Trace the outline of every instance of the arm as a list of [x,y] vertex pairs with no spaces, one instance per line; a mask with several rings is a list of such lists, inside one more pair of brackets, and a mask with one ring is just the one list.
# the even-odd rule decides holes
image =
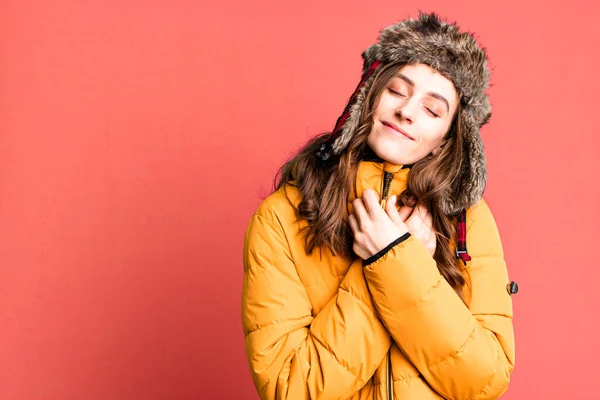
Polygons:
[[316,316],[312,316],[312,307],[304,287],[298,276],[283,229],[274,214],[254,216],[249,225],[245,240],[244,253],[244,278],[242,300],[242,315],[247,355],[253,379],[261,399],[333,399],[348,396],[361,388],[370,378],[385,356],[391,342],[391,338],[377,315],[365,282],[361,261],[355,261],[341,283],[338,292]]
[[464,304],[451,287],[439,273],[435,262],[424,247],[412,236],[394,247],[382,257],[365,268],[365,276],[380,315],[395,341],[432,387],[447,399],[496,399],[507,390],[509,376],[513,369],[515,352],[512,319],[512,301],[506,289],[508,277],[501,243],[496,224],[486,203],[483,200],[470,211],[469,219],[473,220],[467,233],[467,241],[472,260],[468,269],[472,290],[469,308]]

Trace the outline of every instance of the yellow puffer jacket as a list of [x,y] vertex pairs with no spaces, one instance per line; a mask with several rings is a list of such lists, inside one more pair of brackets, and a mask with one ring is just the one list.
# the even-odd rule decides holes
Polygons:
[[[296,222],[294,210],[281,188],[262,202],[250,222],[245,239],[242,314],[247,355],[253,379],[261,399],[495,399],[506,391],[515,356],[511,298],[507,290],[508,278],[501,242],[493,216],[484,200],[467,210],[467,245],[472,259],[467,266],[471,287],[467,307],[440,274],[433,259],[424,247],[412,236],[394,247],[383,257],[363,268],[363,261],[334,257],[327,248],[306,256],[303,237],[299,232],[306,222]],[[390,193],[399,195],[406,188],[409,170],[400,166],[364,161],[359,166],[355,193],[349,202],[368,188],[381,192],[383,171],[394,173]],[[287,193],[295,206],[300,200],[297,189],[288,186]]]

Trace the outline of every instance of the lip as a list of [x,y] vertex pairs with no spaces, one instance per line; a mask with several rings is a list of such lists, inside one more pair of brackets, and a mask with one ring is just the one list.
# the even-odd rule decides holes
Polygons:
[[388,127],[401,134],[407,138],[414,141],[415,139],[407,133],[401,129],[396,125],[392,123],[386,121],[382,121],[382,124]]

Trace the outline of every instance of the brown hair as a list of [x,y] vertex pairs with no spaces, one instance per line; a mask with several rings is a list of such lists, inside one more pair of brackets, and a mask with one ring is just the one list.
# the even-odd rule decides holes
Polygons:
[[[350,193],[354,190],[355,181],[359,163],[373,153],[367,145],[367,139],[373,123],[373,111],[382,92],[404,64],[391,64],[382,68],[374,78],[373,84],[363,104],[359,126],[345,149],[326,165],[318,158],[317,153],[322,144],[328,139],[329,133],[322,134],[309,141],[296,156],[282,166],[276,175],[274,185],[276,190],[287,185],[294,185],[301,192],[301,200],[296,209],[297,218],[309,222],[304,232],[306,252],[310,254],[319,247],[329,248],[332,252],[349,258],[356,257],[353,252],[353,236],[347,220],[347,204]],[[441,210],[441,197],[448,194],[451,183],[458,178],[463,163],[468,162],[464,154],[465,143],[460,120],[461,108],[460,103],[444,142],[441,152],[437,156],[428,155],[414,164],[409,173],[407,190],[398,197],[398,204],[414,206],[418,200],[427,207],[431,214],[437,242],[434,258],[440,272],[462,299],[466,272],[456,260],[450,242],[455,233],[455,216],[445,215]]]

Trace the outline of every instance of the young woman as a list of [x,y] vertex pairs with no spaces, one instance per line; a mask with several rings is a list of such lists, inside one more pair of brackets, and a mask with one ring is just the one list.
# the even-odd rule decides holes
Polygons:
[[363,77],[332,133],[317,137],[283,167],[277,190],[261,204],[249,224],[244,247],[243,325],[248,359],[254,382],[261,399],[494,399],[506,392],[515,357],[511,296],[517,289],[509,280],[496,223],[482,195],[486,180],[485,158],[479,130],[491,117],[491,107],[486,91],[489,79],[485,51],[470,34],[432,14],[420,14],[417,20],[408,19],[383,30],[378,41],[363,53]]

